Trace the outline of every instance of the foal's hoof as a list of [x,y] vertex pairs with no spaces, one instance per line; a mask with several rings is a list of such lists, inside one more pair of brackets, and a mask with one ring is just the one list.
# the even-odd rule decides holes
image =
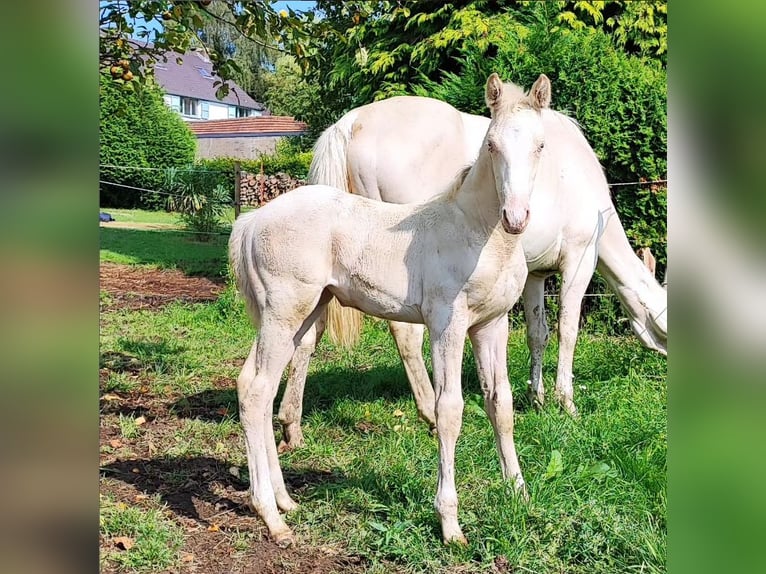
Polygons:
[[283,549],[296,545],[295,537],[292,531],[288,529],[287,531],[274,536],[274,539],[277,546]]
[[451,536],[450,538],[443,538],[443,542],[445,545],[466,546],[469,544],[465,536],[461,532],[460,534]]
[[528,387],[526,395],[529,405],[534,408],[538,410],[542,409],[544,402],[544,393],[540,392],[536,392],[530,387]]
[[575,405],[572,400],[561,399],[559,402],[564,411],[568,414],[573,418],[578,418],[579,414]]

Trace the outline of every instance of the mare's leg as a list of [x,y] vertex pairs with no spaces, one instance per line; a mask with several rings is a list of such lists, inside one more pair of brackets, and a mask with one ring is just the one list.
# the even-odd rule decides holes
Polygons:
[[523,294],[523,302],[527,332],[527,342],[530,353],[531,364],[527,392],[528,399],[533,406],[539,407],[543,405],[545,392],[543,383],[542,368],[544,351],[548,341],[548,329],[544,304],[544,277],[528,275]]
[[507,373],[508,318],[506,313],[495,320],[485,324],[473,327],[468,331],[472,344],[477,366],[477,372],[484,396],[485,409],[492,424],[494,431],[504,479],[513,480],[517,490],[525,493],[525,487],[517,455],[513,436],[514,426],[514,414],[512,393]]
[[434,429],[435,423],[434,409],[435,405],[435,398],[432,384],[427,371],[423,357],[422,348],[425,327],[421,325],[396,322],[389,322],[389,327],[395,341],[414,395],[419,415]]
[[467,544],[457,519],[458,499],[455,484],[455,447],[461,428],[464,402],[462,396],[461,379],[462,356],[467,327],[453,320],[443,325],[430,325],[435,397],[435,416],[439,448],[439,470],[435,508],[441,523],[444,543],[456,542],[460,544]]
[[301,341],[291,361],[284,393],[279,410],[278,417],[283,429],[283,436],[277,452],[285,452],[303,445],[303,435],[301,425],[303,398],[310,359],[316,347],[324,332],[326,323],[326,314],[322,313],[312,327],[308,329]]
[[573,416],[578,415],[573,399],[573,361],[579,326],[579,322],[582,300],[593,273],[593,262],[595,258],[595,247],[589,247],[584,253],[570,256],[563,266],[558,324],[559,334],[558,367],[555,388],[555,395],[558,402]]

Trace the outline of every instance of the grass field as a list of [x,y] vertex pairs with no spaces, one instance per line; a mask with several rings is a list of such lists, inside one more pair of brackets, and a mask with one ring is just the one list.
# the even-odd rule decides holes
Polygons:
[[[457,446],[457,480],[460,520],[470,544],[465,548],[443,547],[433,505],[437,471],[437,441],[418,418],[401,363],[384,323],[368,319],[360,346],[349,352],[322,340],[311,367],[304,402],[305,447],[281,457],[286,482],[300,508],[286,517],[302,547],[361,559],[354,572],[665,572],[666,419],[666,359],[641,348],[635,339],[581,335],[575,358],[575,398],[581,414],[576,421],[549,404],[539,413],[518,404],[515,438],[531,501],[522,503],[502,479],[492,431],[484,410],[469,344],[463,367],[465,407],[463,430]],[[101,533],[104,538],[131,537],[132,549],[102,552],[102,566],[111,571],[156,571],[182,567],[189,548],[201,534],[189,526],[188,498],[212,496],[229,487],[231,498],[242,501],[247,487],[247,469],[234,382],[254,334],[240,302],[229,289],[217,301],[206,304],[171,304],[156,310],[110,310],[101,316],[102,476]],[[102,260],[172,267],[173,260],[188,261],[178,268],[221,270],[220,247],[191,245],[167,231],[143,232],[149,235],[119,235],[102,228]],[[265,528],[248,510],[224,513],[209,522],[232,556],[243,556],[265,538]],[[509,340],[509,373],[517,403],[524,393],[528,359],[523,329],[515,329]],[[545,375],[555,374],[556,347],[552,343],[545,356]],[[195,482],[200,467],[213,474],[212,486]]]

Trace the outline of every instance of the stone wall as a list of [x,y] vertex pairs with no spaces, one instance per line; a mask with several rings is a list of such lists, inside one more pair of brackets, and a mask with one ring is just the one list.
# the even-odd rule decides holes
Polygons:
[[246,160],[252,160],[264,154],[271,154],[275,152],[277,142],[283,137],[251,137],[202,137],[197,136],[197,150],[196,155],[197,159],[211,159],[223,157],[229,157]]

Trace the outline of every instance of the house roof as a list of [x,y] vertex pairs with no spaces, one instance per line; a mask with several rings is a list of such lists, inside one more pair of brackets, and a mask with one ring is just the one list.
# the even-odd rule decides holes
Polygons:
[[299,135],[305,133],[309,127],[304,122],[296,121],[293,117],[285,116],[255,116],[235,119],[211,120],[201,122],[191,122],[187,124],[191,130],[198,137],[266,136],[273,135]]
[[[155,65],[155,77],[160,86],[169,94],[196,98],[215,102],[219,101],[248,109],[265,110],[265,105],[256,101],[234,82],[229,80],[230,91],[224,99],[217,100],[215,93],[218,86],[214,87],[213,83],[221,79],[212,73],[212,65],[203,51],[188,51],[182,56],[175,53],[167,53],[167,62],[158,61]],[[175,62],[178,57],[182,58],[182,64]]]

